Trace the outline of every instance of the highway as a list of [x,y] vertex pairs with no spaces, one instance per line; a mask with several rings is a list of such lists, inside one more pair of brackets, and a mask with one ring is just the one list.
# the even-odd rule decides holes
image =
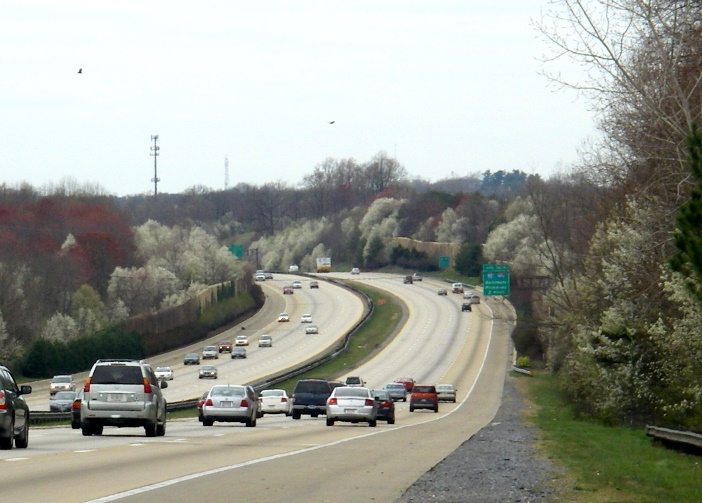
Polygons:
[[[86,437],[68,427],[32,428],[28,450],[0,451],[1,472],[5,497],[33,501],[79,502],[96,501],[150,502],[155,501],[315,501],[354,502],[375,500],[394,501],[415,480],[491,420],[498,408],[508,361],[513,314],[503,302],[483,302],[470,313],[460,311],[460,296],[438,297],[436,290],[441,284],[427,280],[406,286],[399,276],[364,273],[354,277],[342,273],[337,276],[367,283],[401,298],[408,306],[407,320],[393,341],[372,359],[353,371],[377,388],[401,375],[413,375],[418,382],[451,382],[459,388],[457,404],[442,403],[438,414],[428,411],[409,412],[405,403],[398,402],[396,425],[380,422],[376,428],[343,423],[327,428],[323,417],[315,419],[305,416],[298,422],[286,417],[264,416],[253,429],[234,423],[218,423],[207,429],[194,419],[170,421],[165,438],[145,438],[142,429],[106,429],[102,437]],[[343,327],[361,314],[363,304],[345,290],[322,281],[320,291],[298,290],[291,296],[277,295],[285,277],[264,286],[270,300],[258,317],[247,321],[245,330],[258,334],[268,332],[276,338],[293,341],[276,360],[278,369],[321,350],[321,346],[304,344],[309,337],[300,333],[299,314],[311,311],[322,336],[340,337]],[[181,361],[175,379],[166,391],[184,397],[209,387],[182,368],[182,350],[176,355],[163,355],[164,361]],[[271,350],[254,348],[250,360],[220,362],[238,381],[272,371],[263,356],[254,361],[254,353]],[[273,320],[282,309],[291,314],[290,328],[280,328]],[[240,368],[261,366],[251,371]],[[274,330],[284,331],[277,338]]]

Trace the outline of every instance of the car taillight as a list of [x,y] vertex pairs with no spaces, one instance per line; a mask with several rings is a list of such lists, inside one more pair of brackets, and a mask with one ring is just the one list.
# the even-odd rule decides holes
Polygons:
[[80,409],[81,403],[80,401],[74,401],[72,404],[72,410],[76,410]]
[[86,393],[90,391],[90,385],[91,379],[89,378],[87,378],[83,389],[84,393]]
[[337,405],[338,403],[336,398],[329,398],[328,403],[328,405]]
[[0,410],[5,410],[6,408],[5,392],[1,390],[0,391]]
[[372,399],[366,399],[365,402],[365,406],[371,406],[371,408],[374,404],[374,400]]
[[213,403],[211,399],[209,398],[208,398],[205,403],[205,406],[213,406]]
[[152,392],[151,385],[147,378],[143,378],[144,392],[145,393],[150,393]]
[[380,405],[383,407],[389,407],[390,405],[391,404],[387,401],[382,401]]
[[281,400],[282,403],[285,403],[289,400],[285,397],[282,397]]
[[242,399],[240,403],[240,407],[248,407],[248,401],[246,399]]

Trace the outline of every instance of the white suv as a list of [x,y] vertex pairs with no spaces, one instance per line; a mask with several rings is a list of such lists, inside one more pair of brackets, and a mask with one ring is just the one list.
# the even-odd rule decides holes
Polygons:
[[94,364],[83,388],[84,394],[81,401],[80,424],[83,436],[101,435],[104,426],[128,427],[144,427],[147,437],[164,436],[166,429],[166,401],[160,389],[168,387],[167,381],[158,379],[150,365],[143,361],[122,359],[102,359]]

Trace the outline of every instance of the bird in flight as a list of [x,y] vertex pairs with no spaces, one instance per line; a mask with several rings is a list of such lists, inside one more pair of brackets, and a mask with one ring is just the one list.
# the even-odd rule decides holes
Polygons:
[[81,74],[82,74],[82,68],[79,68],[78,72],[76,73]]
[[334,124],[335,123],[334,119],[333,121],[329,121],[329,124]]

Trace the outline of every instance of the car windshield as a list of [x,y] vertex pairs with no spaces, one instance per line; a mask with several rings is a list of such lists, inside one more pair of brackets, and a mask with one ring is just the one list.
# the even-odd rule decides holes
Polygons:
[[339,387],[335,389],[335,397],[368,397],[369,393],[367,389],[358,387]]
[[166,367],[157,367],[156,370],[156,372],[169,372],[170,370],[170,368]]
[[394,384],[389,384],[384,387],[387,389],[404,389],[404,385],[400,383],[395,384],[393,383]]
[[214,346],[207,346],[203,349],[206,351],[216,351],[216,347]]
[[437,391],[452,391],[453,389],[453,387],[449,385],[440,385],[436,387]]
[[186,358],[198,358],[198,355],[194,353],[191,353],[186,355]]
[[326,393],[328,394],[330,390],[329,385],[325,382],[309,382],[305,383],[302,383],[297,386],[295,390],[296,393],[307,393],[322,394]]
[[72,379],[71,376],[55,376],[52,380],[52,382],[57,383],[70,383]]
[[141,368],[137,366],[120,366],[107,365],[96,367],[90,379],[90,384],[128,384],[132,385],[143,384],[143,378]]
[[264,397],[274,397],[281,396],[285,395],[283,390],[265,390],[261,392],[261,396]]
[[73,392],[57,392],[52,399],[57,400],[67,400],[72,401],[75,397],[76,394]]
[[414,386],[413,393],[431,393],[435,391],[434,387],[432,386]]

